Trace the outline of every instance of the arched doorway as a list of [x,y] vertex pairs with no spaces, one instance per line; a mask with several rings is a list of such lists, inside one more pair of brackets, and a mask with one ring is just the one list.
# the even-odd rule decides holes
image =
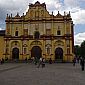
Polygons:
[[55,49],[55,60],[63,60],[63,49],[59,47]]
[[13,47],[12,54],[12,59],[19,59],[19,49],[15,47],[14,49]]
[[38,46],[34,46],[31,51],[31,57],[37,57],[39,59],[41,56],[42,58],[42,51],[40,47]]

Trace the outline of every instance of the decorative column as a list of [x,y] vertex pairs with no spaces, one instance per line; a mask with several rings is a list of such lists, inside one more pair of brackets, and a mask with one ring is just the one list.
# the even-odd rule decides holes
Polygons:
[[46,55],[45,50],[46,52],[45,47],[45,40],[43,40],[43,56],[46,60]]
[[51,34],[54,35],[54,27],[53,16],[53,11],[52,13],[52,23],[51,27],[52,25],[51,30]]
[[44,26],[44,34],[46,34],[46,23],[47,22],[43,21],[43,26],[44,24],[43,28]]
[[51,55],[51,56],[54,61],[55,57],[54,54],[55,56],[54,51],[55,49],[54,44],[54,40],[51,40],[51,45],[52,43],[51,52],[52,50]]
[[7,40],[5,38],[5,42],[4,51],[4,58],[6,58],[6,46]]

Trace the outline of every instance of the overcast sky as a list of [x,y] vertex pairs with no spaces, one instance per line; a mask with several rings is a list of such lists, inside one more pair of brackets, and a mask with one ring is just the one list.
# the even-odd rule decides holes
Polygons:
[[[75,43],[74,41],[75,45],[80,45],[83,40],[85,40],[85,0],[38,0],[40,3],[44,3],[45,1],[47,8],[47,10],[51,13],[53,11],[55,15],[56,15],[59,10],[61,14],[63,14],[65,10],[68,14],[69,11],[71,11],[71,15],[74,23],[75,24],[74,29],[74,33]],[[29,7],[28,8],[29,3],[33,3],[34,4],[37,0],[2,0],[4,1],[0,0],[0,29],[5,29],[5,20],[7,12],[9,14],[11,14],[12,12],[13,16],[15,16],[17,12],[21,15],[26,12]]]

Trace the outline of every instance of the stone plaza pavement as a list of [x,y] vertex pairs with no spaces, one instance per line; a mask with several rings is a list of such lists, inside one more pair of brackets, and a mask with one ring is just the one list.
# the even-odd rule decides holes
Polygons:
[[46,67],[44,68],[37,68],[37,66],[33,64],[27,63],[6,63],[2,65],[0,65],[0,85],[85,85],[85,71],[81,71],[81,68],[79,64],[76,64],[76,66],[73,66],[72,63],[56,63],[49,65],[51,64],[46,63]]

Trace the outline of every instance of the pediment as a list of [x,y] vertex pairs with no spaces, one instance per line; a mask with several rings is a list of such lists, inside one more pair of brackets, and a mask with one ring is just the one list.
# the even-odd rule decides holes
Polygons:
[[46,8],[46,4],[45,3],[39,4],[41,3],[37,1],[37,2],[34,3],[36,4],[30,4],[29,7],[28,11],[26,12],[25,19],[29,18],[27,19],[34,19],[32,20],[37,19],[41,19],[46,17],[50,17],[50,15]]
[[18,12],[14,18],[21,18]]
[[58,10],[58,15],[57,13],[56,17],[61,18],[64,16],[60,14]]
[[38,0],[36,3],[35,1],[35,5],[40,5],[40,2]]

